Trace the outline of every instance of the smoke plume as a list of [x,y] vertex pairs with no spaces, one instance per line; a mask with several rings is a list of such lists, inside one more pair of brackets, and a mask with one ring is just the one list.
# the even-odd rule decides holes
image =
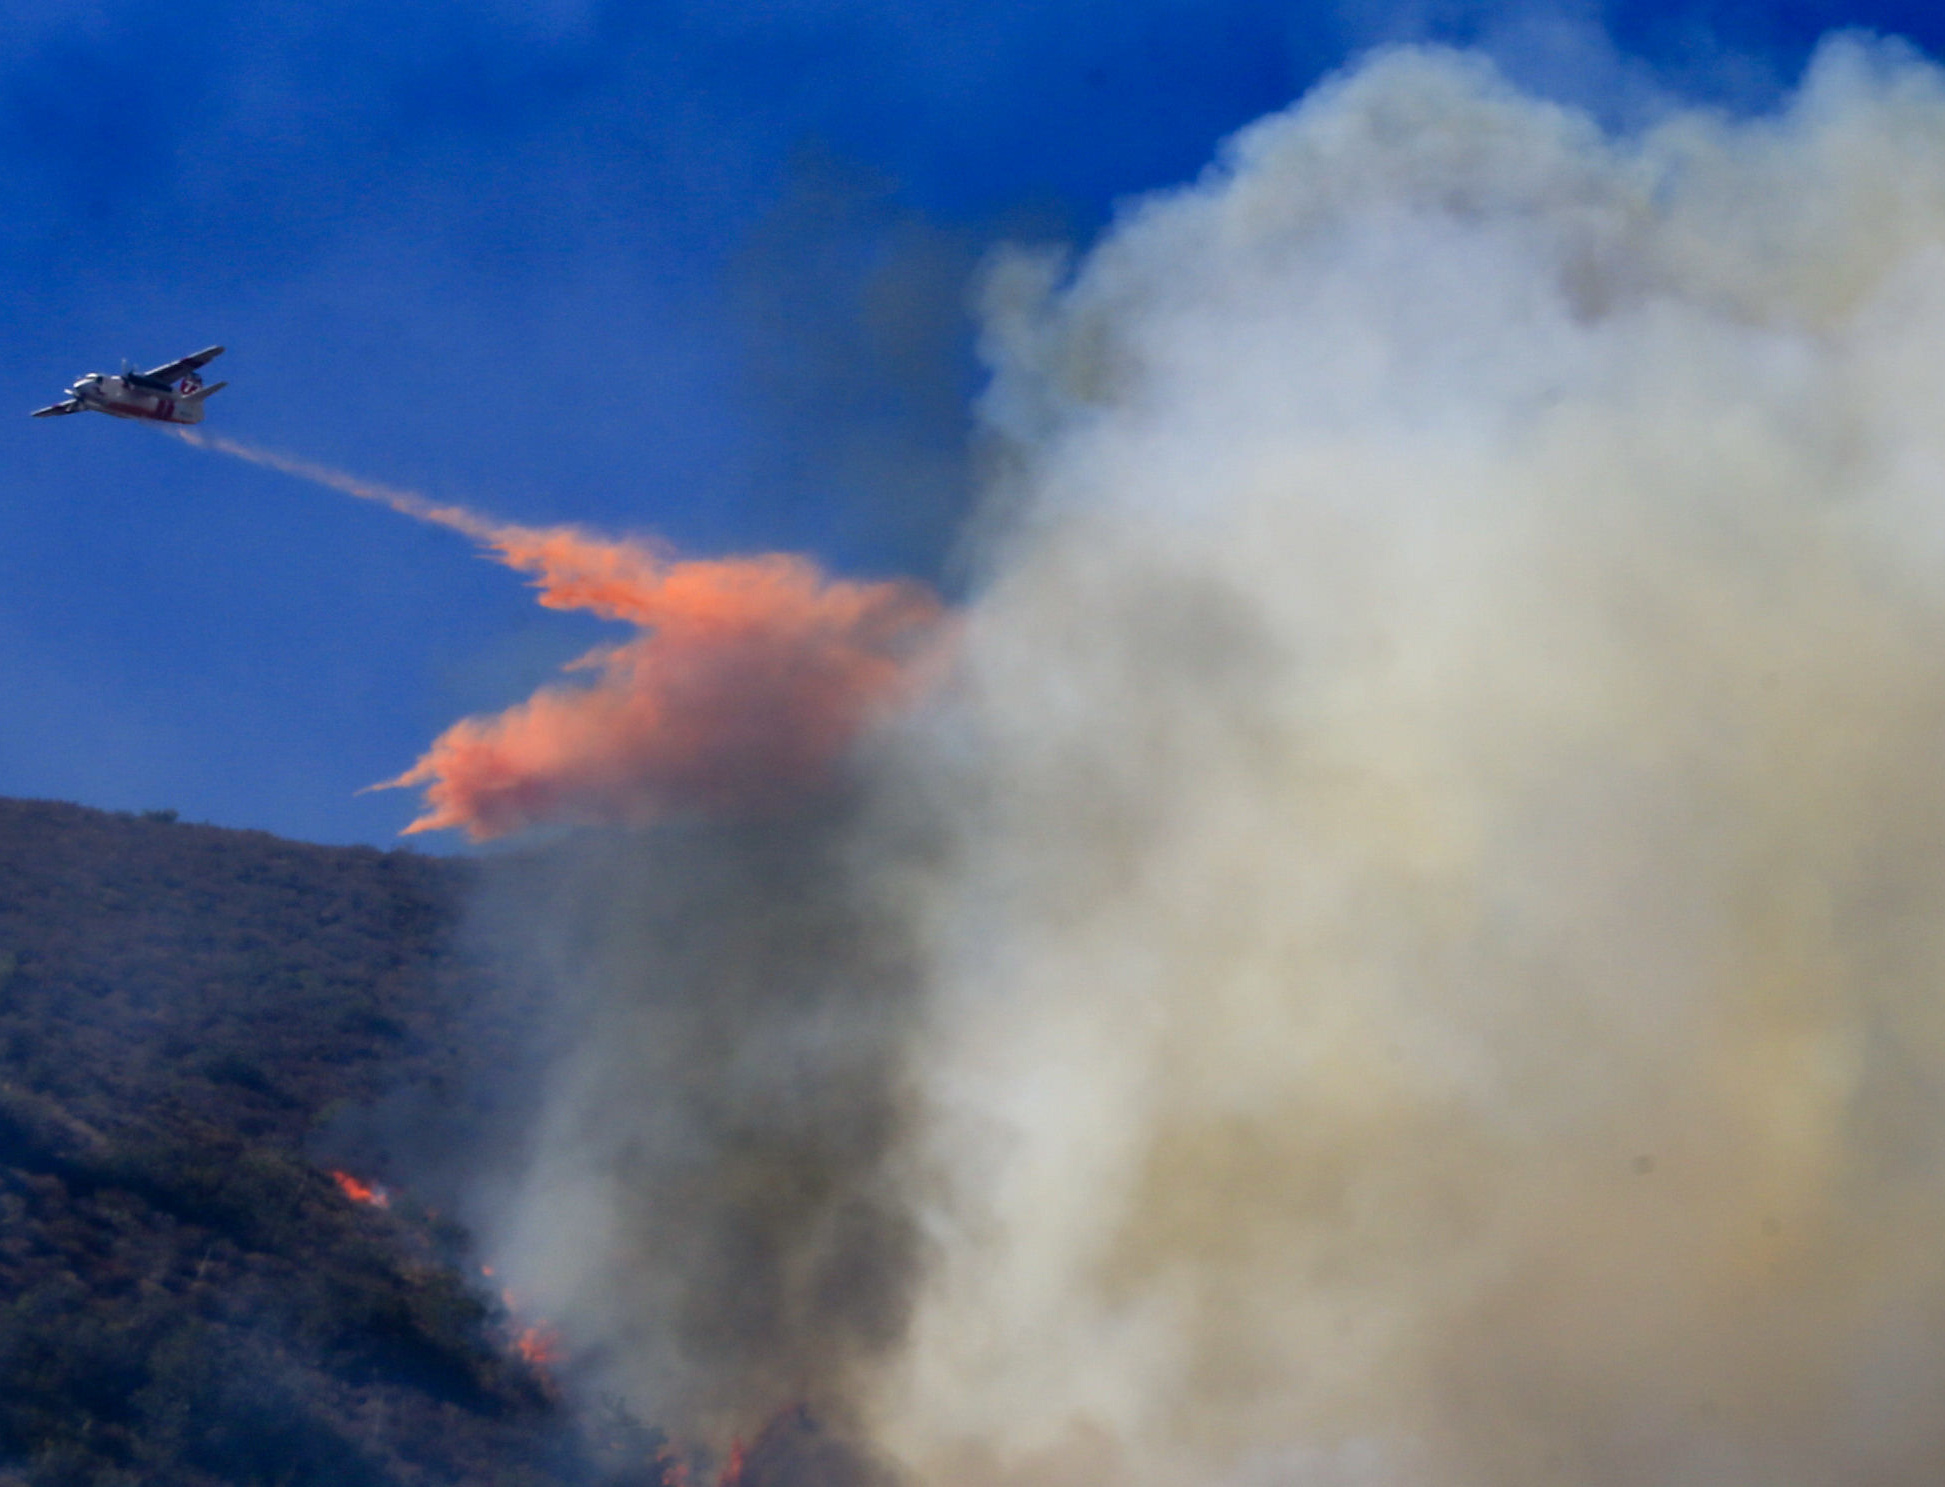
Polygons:
[[1627,135],[1512,88],[1479,58],[1418,49],[1384,53],[1236,138],[1200,182],[1132,205],[1078,266],[1021,254],[987,283],[988,427],[1003,447],[980,582],[941,687],[867,733],[849,791],[787,824],[690,827],[591,843],[487,915],[560,990],[562,1042],[498,1223],[512,1269],[587,1364],[676,1428],[729,1428],[806,1397],[849,1444],[820,1481],[903,1479],[930,1487],[1282,1487],[1930,1484],[1945,1473],[1945,585],[1945,75],[1900,47],[1849,39],[1827,45],[1788,104],[1756,120],[1684,112]]
[[937,598],[917,583],[832,580],[808,559],[786,553],[713,560],[677,560],[644,540],[606,538],[570,526],[539,529],[510,524],[218,436],[178,430],[185,441],[275,469],[465,534],[509,567],[531,576],[542,606],[583,611],[638,627],[637,638],[587,654],[569,668],[594,674],[589,685],[551,687],[495,717],[463,719],[442,733],[412,768],[377,788],[423,787],[428,806],[407,833],[459,827],[477,841],[547,822],[640,824],[690,810],[738,814],[774,809],[828,783],[837,762],[873,717],[911,697],[944,635]]
[[478,1225],[498,1271],[563,1337],[566,1377],[592,1394],[622,1394],[641,1416],[718,1450],[752,1438],[780,1413],[805,1405],[838,1434],[824,1451],[864,1459],[849,1439],[853,1398],[865,1374],[900,1339],[919,1260],[918,1236],[897,1175],[906,1124],[899,1061],[910,1025],[913,972],[904,937],[847,891],[855,805],[840,792],[785,817],[753,822],[687,821],[640,836],[584,834],[567,848],[490,860],[477,924],[518,982],[547,993],[545,1070],[477,1207]]
[[1749,121],[1685,113],[1629,137],[1510,88],[1483,60],[1427,50],[1387,53],[1242,134],[1194,187],[1134,204],[1078,270],[1020,257],[989,285],[990,421],[1013,449],[987,587],[968,617],[952,695],[907,730],[880,808],[931,820],[942,846],[898,890],[921,964],[910,1196],[929,1256],[905,1338],[866,1403],[877,1441],[919,1482],[964,1487],[1132,1484],[1915,1483],[1945,1466],[1945,732],[1945,74],[1895,45],[1832,42],[1779,114]]

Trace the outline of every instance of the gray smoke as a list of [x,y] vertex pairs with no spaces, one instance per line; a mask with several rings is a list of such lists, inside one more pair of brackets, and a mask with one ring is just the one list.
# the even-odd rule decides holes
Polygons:
[[491,863],[481,921],[491,942],[551,992],[552,1047],[535,1050],[543,1080],[517,1162],[488,1207],[502,1215],[488,1239],[520,1312],[559,1329],[581,1381],[622,1394],[645,1415],[719,1448],[794,1405],[843,1421],[857,1363],[879,1356],[901,1336],[916,1258],[916,1232],[888,1172],[902,1129],[898,1061],[914,977],[894,932],[859,909],[836,857],[848,834],[840,806],[833,813],[768,827],[699,827],[577,841],[571,849]]
[[744,1419],[798,1390],[847,1415],[912,1482],[954,1487],[1181,1484],[1925,1483],[1945,1468],[1945,706],[1945,76],[1897,46],[1833,42],[1783,111],[1751,122],[1688,112],[1626,137],[1512,88],[1479,58],[1419,49],[1385,53],[1238,137],[1201,182],[1136,204],[1077,269],[1022,254],[989,278],[987,426],[1008,450],[955,677],[860,755],[858,806],[757,838],[701,833],[592,862],[555,900],[552,968],[575,1009],[507,1232],[541,1304],[651,1411]]

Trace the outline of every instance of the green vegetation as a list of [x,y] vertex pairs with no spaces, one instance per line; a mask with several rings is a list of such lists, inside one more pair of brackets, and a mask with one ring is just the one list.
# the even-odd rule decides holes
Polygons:
[[453,943],[466,865],[362,848],[321,848],[176,822],[173,813],[107,814],[54,803],[0,801],[0,1482],[45,1487],[248,1484],[282,1487],[579,1483],[642,1487],[661,1482],[660,1437],[611,1408],[595,1423],[575,1418],[549,1380],[508,1352],[508,1321],[469,1283],[465,1235],[406,1196],[384,1210],[351,1201],[313,1157],[338,1122],[401,1090],[465,1088],[469,1041],[457,1035],[462,1010],[489,1001],[487,978]]

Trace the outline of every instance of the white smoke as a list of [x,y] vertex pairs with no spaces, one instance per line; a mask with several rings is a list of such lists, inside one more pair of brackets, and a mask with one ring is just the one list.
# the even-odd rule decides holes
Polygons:
[[1009,445],[1004,510],[952,697],[885,747],[881,818],[930,821],[945,846],[922,867],[900,855],[871,885],[921,945],[923,988],[906,1066],[922,1112],[900,1164],[927,1260],[906,1335],[863,1406],[877,1443],[929,1487],[1184,1484],[1922,1483],[1945,1479],[1945,434],[1945,74],[1895,45],[1831,42],[1787,108],[1753,122],[1688,112],[1628,138],[1511,88],[1478,58],[1417,49],[1382,55],[1238,137],[1202,182],[1137,204],[1076,271],[1021,257],[992,276],[990,423]]

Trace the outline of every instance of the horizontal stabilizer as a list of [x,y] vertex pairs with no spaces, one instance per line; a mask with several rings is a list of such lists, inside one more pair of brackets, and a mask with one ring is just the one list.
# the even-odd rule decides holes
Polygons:
[[37,417],[62,416],[80,411],[82,406],[78,399],[69,399],[34,411],[30,416]]
[[196,389],[190,393],[185,395],[185,400],[200,400],[205,399],[227,386],[227,381],[222,381]]

